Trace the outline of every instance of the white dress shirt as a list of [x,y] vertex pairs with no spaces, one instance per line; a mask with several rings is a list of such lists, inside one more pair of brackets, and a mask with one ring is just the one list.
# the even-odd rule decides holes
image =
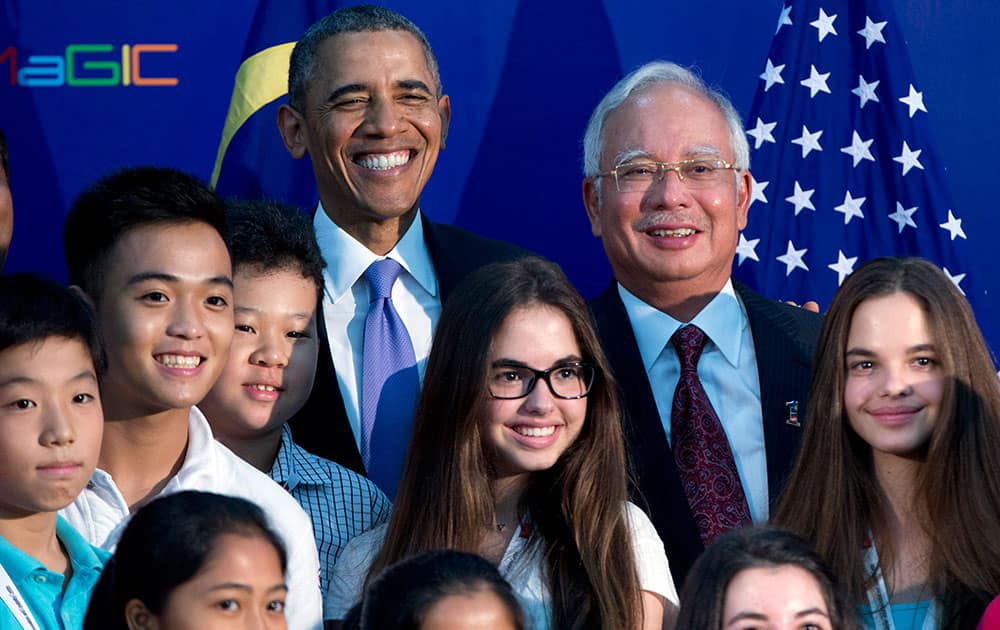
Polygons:
[[324,274],[325,285],[323,311],[333,364],[349,421],[360,450],[360,380],[365,322],[369,308],[369,284],[363,273],[376,259],[393,258],[404,268],[392,289],[392,301],[410,335],[421,381],[424,373],[433,333],[441,312],[441,302],[436,274],[424,238],[421,217],[419,210],[410,227],[393,249],[385,256],[377,255],[336,225],[328,216],[320,203],[314,217],[314,228],[321,253],[327,264]]
[[[271,526],[283,542],[287,551],[286,582],[289,588],[286,606],[286,617],[290,630],[316,630],[322,627],[322,606],[319,582],[319,564],[310,519],[293,497],[266,475],[241,459],[214,438],[207,420],[197,407],[192,407],[189,417],[189,435],[185,458],[180,470],[167,483],[158,496],[164,496],[184,490],[197,490],[239,497],[257,504],[264,512]],[[92,479],[74,502],[61,511],[62,516],[93,545],[112,552],[131,516],[128,505],[111,476],[103,470],[95,469]]]
[[[529,630],[552,630],[551,611],[551,597],[545,575],[544,559],[539,548],[530,549],[519,525],[507,546],[497,570],[510,584],[528,619]],[[325,603],[326,609],[332,613],[332,619],[343,619],[351,608],[361,599],[364,582],[375,556],[382,546],[388,525],[381,525],[349,541],[335,566]],[[631,535],[632,548],[641,590],[657,594],[676,606],[680,603],[662,542],[650,520],[642,510],[629,501],[624,506]]]
[[689,322],[682,322],[642,301],[619,284],[618,289],[633,329],[645,370],[651,384],[658,411],[669,443],[671,438],[671,413],[674,394],[680,375],[680,361],[670,339],[676,330],[686,323],[695,324],[706,333],[708,340],[697,367],[700,380],[728,438],[753,521],[758,523],[767,521],[769,510],[766,456],[759,381],[755,349],[746,310],[730,282]]

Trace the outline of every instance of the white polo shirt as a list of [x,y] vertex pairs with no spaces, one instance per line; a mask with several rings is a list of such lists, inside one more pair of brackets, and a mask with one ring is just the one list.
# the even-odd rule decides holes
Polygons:
[[[310,519],[293,497],[267,476],[241,459],[226,447],[215,440],[205,416],[193,406],[189,415],[189,436],[186,456],[181,468],[157,496],[164,496],[184,490],[206,491],[243,498],[257,504],[264,512],[271,526],[285,544],[288,558],[286,580],[289,588],[286,609],[287,626],[293,630],[319,630],[322,626],[322,606],[319,582],[319,565]],[[131,516],[128,505],[111,476],[103,470],[96,469],[89,483],[73,503],[60,512],[90,544],[112,551]]]

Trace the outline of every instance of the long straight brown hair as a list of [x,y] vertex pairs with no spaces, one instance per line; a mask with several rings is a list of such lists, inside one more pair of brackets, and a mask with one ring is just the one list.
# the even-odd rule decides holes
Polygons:
[[494,522],[493,474],[482,444],[480,426],[488,400],[487,376],[489,351],[497,331],[514,309],[537,306],[555,308],[569,319],[584,360],[596,366],[596,379],[587,398],[587,412],[580,434],[552,468],[532,474],[518,510],[533,523],[530,546],[542,552],[551,595],[553,628],[635,628],[641,616],[640,591],[624,504],[627,499],[626,463],[614,383],[584,303],[557,265],[537,258],[488,265],[464,280],[447,301],[439,321],[414,422],[413,435],[385,541],[370,570],[369,580],[390,564],[428,550],[449,549],[478,552],[485,530]]
[[930,540],[930,578],[934,596],[941,603],[939,627],[974,628],[988,602],[1000,592],[1000,432],[1000,383],[990,354],[967,301],[937,266],[918,258],[878,258],[863,265],[845,280],[832,302],[823,325],[816,356],[805,434],[795,467],[772,521],[810,540],[843,581],[853,602],[864,603],[866,592],[875,582],[863,566],[862,556],[869,528],[879,553],[882,572],[890,580],[894,557],[888,526],[889,504],[874,476],[870,447],[851,429],[843,403],[847,368],[846,345],[854,312],[863,301],[900,292],[913,297],[922,308],[946,380],[940,409],[916,483],[917,509]]

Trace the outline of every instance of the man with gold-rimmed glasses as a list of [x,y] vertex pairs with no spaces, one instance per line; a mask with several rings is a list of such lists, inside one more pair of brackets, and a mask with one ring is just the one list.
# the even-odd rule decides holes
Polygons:
[[583,197],[594,235],[602,239],[616,281],[590,304],[624,396],[626,433],[639,495],[663,539],[674,576],[681,581],[704,546],[729,529],[766,520],[797,449],[820,317],[812,313],[766,299],[730,278],[740,231],[746,226],[751,194],[748,145],[739,115],[725,96],[711,89],[689,71],[669,62],[651,62],[620,80],[596,107],[585,134]]

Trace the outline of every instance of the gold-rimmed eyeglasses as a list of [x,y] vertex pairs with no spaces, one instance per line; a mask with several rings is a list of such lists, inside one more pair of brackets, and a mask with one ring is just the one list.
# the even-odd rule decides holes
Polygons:
[[652,161],[628,162],[619,165],[609,171],[598,173],[598,177],[614,176],[618,192],[645,192],[655,183],[662,181],[668,171],[676,171],[679,181],[691,188],[709,188],[719,183],[727,170],[738,170],[734,164],[717,158],[699,158],[672,162],[656,162]]

